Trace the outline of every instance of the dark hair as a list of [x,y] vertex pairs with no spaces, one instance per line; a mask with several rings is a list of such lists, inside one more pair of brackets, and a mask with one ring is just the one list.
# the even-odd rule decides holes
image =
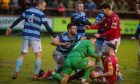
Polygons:
[[100,9],[105,9],[106,8],[111,9],[111,4],[107,2],[104,2],[100,4]]
[[36,6],[37,6],[41,3],[46,2],[43,0],[37,0],[36,2]]
[[86,35],[86,39],[88,39],[88,40],[92,38],[95,39],[96,38],[94,34],[86,34],[85,37]]
[[108,45],[108,47],[112,48],[115,52],[116,49],[116,45],[115,45],[111,43],[106,44]]
[[74,23],[69,23],[67,26],[67,30],[69,30],[72,26],[76,26],[76,24]]

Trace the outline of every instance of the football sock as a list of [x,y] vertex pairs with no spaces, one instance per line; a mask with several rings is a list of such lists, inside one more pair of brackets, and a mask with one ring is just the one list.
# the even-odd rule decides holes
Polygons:
[[53,78],[57,79],[55,80],[61,81],[62,80],[62,76],[58,73],[53,72],[52,74]]
[[41,67],[41,59],[36,59],[35,66],[35,75],[38,75]]
[[94,68],[92,67],[88,67],[85,72],[82,78],[85,79],[87,79],[90,75]]
[[21,68],[22,62],[23,60],[20,58],[18,58],[16,64],[16,72],[19,72],[20,70],[20,66]]
[[61,66],[63,65],[57,64],[55,66],[55,70],[58,74],[59,73],[61,72],[63,67]]

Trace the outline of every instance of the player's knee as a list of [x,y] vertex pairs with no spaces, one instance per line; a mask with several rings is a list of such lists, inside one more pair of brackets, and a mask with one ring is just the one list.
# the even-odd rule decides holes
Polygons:
[[68,76],[64,76],[62,79],[61,84],[66,84],[69,78]]
[[41,52],[36,52],[38,53],[35,53],[36,58],[40,58],[41,56]]
[[89,61],[88,66],[89,67],[95,67],[95,62],[93,61]]
[[20,58],[24,58],[27,54],[27,52],[21,52],[20,57]]

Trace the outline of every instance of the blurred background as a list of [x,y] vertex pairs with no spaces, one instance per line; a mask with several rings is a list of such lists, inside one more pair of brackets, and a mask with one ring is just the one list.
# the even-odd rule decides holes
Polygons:
[[[53,29],[56,32],[61,32],[66,31],[66,26],[70,21],[70,17],[72,13],[73,13],[75,8],[74,7],[74,3],[78,0],[45,0],[47,3],[47,11],[44,13],[46,14],[48,18],[49,24]],[[121,23],[122,29],[121,33],[124,34],[131,35],[135,33],[137,25],[138,25],[138,19],[136,12],[136,8],[135,3],[136,5],[136,0],[111,0],[113,5],[113,11],[114,11],[118,14],[121,19]],[[27,9],[35,6],[35,1],[37,0],[0,0],[0,30],[4,30],[9,27],[12,23],[23,11]],[[84,2],[85,11],[87,14],[91,22],[93,22],[96,16],[100,11],[99,12],[99,7],[100,3],[104,1],[105,0],[80,0]],[[23,22],[22,22],[13,29],[17,30],[21,30],[23,26]],[[46,31],[45,28],[42,28],[42,31]],[[93,29],[91,32],[95,32]]]
[[[35,58],[33,53],[31,49],[30,50],[28,55],[24,62],[22,72],[19,79],[15,81],[12,80],[11,77],[13,75],[13,71],[15,66],[16,60],[19,54],[20,54],[22,42],[22,32],[23,26],[24,21],[20,22],[18,25],[13,28],[14,30],[11,36],[5,36],[5,32],[7,28],[9,28],[12,23],[21,15],[23,11],[27,9],[35,6],[35,1],[37,0],[0,0],[0,76],[1,76],[0,80],[0,84],[26,84],[38,84],[56,84],[56,82],[54,81],[40,81],[36,82],[32,81],[34,62],[35,62]],[[113,5],[113,11],[114,11],[119,15],[121,22],[121,30],[122,40],[117,55],[119,59],[120,64],[120,68],[123,75],[123,81],[119,84],[140,84],[140,68],[137,64],[137,58],[138,46],[138,41],[136,40],[130,40],[131,36],[136,32],[137,27],[139,23],[139,20],[136,13],[136,0],[111,0]],[[47,3],[47,8],[46,6],[47,11],[45,13],[48,19],[49,24],[52,28],[54,32],[58,33],[62,32],[67,31],[66,25],[70,22],[70,17],[75,10],[74,5],[77,0],[45,0]],[[46,30],[44,26],[43,25],[41,29],[43,33],[41,33],[42,37],[41,36],[42,42],[43,51],[42,54],[42,66],[44,70],[46,70],[50,68],[53,68],[54,64],[54,61],[52,57],[53,50],[55,50],[55,46],[50,45],[51,39],[47,34],[46,36]],[[85,10],[84,10],[87,14],[89,18],[90,22],[94,22],[95,20],[96,15],[100,12],[99,7],[100,3],[104,1],[105,0],[80,0],[84,2]],[[96,30],[86,30],[87,33],[96,33]],[[79,84],[76,82],[74,83],[69,83],[72,84]]]
[[[78,0],[45,0],[47,3],[47,7],[48,13],[47,11],[48,16],[62,16],[66,17],[70,16],[70,13],[74,11],[74,3]],[[34,6],[36,0],[0,0],[0,14],[5,14],[16,15],[21,14],[24,10]],[[132,15],[136,15],[135,14],[136,7],[135,9],[136,0],[111,0],[114,5],[113,8],[113,10],[120,14],[120,17],[125,18],[137,18],[132,16]],[[100,3],[104,1],[105,0],[80,0],[84,2],[85,10],[89,15],[89,17],[95,17],[96,13],[99,9],[99,7]],[[128,16],[129,14],[130,16]]]

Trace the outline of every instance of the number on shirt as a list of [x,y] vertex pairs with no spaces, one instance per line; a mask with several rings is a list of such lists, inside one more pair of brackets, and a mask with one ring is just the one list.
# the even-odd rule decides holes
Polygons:
[[34,18],[34,14],[33,14],[28,18],[28,22],[33,22]]

